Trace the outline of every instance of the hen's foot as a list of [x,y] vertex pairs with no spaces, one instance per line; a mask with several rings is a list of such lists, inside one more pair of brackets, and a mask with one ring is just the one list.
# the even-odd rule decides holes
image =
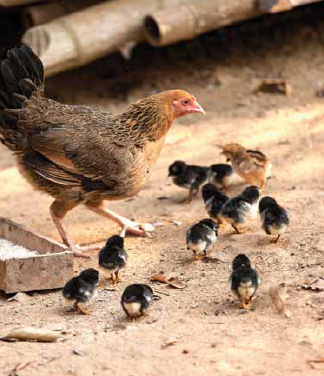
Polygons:
[[139,236],[149,236],[149,233],[155,230],[154,226],[148,223],[137,223],[130,220],[106,208],[101,204],[96,206],[92,204],[88,203],[87,206],[89,209],[95,212],[100,215],[112,220],[117,223],[123,228],[126,228],[126,232]]
[[123,221],[119,222],[120,225],[125,228],[126,233],[128,233],[139,236],[149,236],[150,238],[151,234],[149,234],[155,230],[155,229],[153,225],[148,223],[137,223],[123,217]]
[[84,246],[76,245],[69,243],[71,244],[67,244],[73,252],[74,256],[77,257],[86,258],[90,258],[90,256],[82,252],[84,252],[91,251],[100,249],[100,246],[96,245],[92,246]]

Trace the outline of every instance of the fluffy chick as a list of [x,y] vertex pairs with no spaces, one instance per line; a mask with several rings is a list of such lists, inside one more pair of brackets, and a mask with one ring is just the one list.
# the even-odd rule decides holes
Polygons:
[[128,317],[135,318],[143,315],[153,300],[153,292],[150,286],[143,284],[133,284],[128,286],[127,286],[123,293],[121,300],[121,304],[124,311]]
[[229,197],[225,195],[216,188],[213,184],[210,183],[206,184],[202,187],[202,194],[206,209],[210,217],[214,220],[220,225],[224,222],[220,214],[222,207],[229,199]]
[[232,143],[221,146],[222,150],[221,154],[225,156],[228,162],[230,161],[236,173],[248,182],[249,184],[258,186],[260,189],[264,189],[266,182],[267,178],[271,177],[271,172],[272,166],[268,159],[262,152],[253,150],[247,150],[242,146],[238,144]]
[[246,222],[249,217],[252,213],[254,205],[258,202],[260,193],[259,192],[259,188],[255,186],[247,186],[241,194],[235,197],[228,200],[222,207],[220,215],[227,222],[231,225],[237,234],[245,231],[239,230],[237,226]]
[[108,239],[105,246],[100,250],[99,255],[99,266],[110,273],[110,278],[114,284],[120,282],[119,275],[119,270],[125,267],[127,259],[127,254],[124,248],[124,238],[118,235],[114,235]]
[[280,237],[286,230],[289,224],[289,219],[286,211],[283,207],[278,204],[274,198],[267,196],[261,199],[259,203],[259,211],[262,223],[262,227],[266,233],[266,234],[271,235],[276,235],[278,236],[274,239],[270,242],[277,243]]
[[251,301],[257,290],[259,285],[259,280],[257,271],[251,267],[250,259],[244,254],[238,254],[234,259],[232,265],[232,272],[230,277],[231,283],[231,289],[235,295],[239,298],[241,308],[248,309]]
[[188,165],[182,161],[176,161],[169,166],[169,172],[168,176],[172,178],[174,184],[178,186],[189,190],[189,194],[188,198],[183,201],[190,203],[195,195],[198,193],[200,186],[208,181],[210,171],[208,167],[203,167],[195,165]]
[[207,251],[210,246],[216,242],[218,234],[218,224],[214,220],[209,218],[206,218],[195,224],[189,228],[186,235],[187,249],[193,251],[194,255],[194,260],[200,259],[201,257],[197,255],[197,252],[203,252],[205,258],[207,255]]
[[233,184],[234,180],[235,173],[233,167],[227,164],[214,164],[210,166],[210,176],[209,181],[219,189],[226,189],[231,185]]
[[96,292],[97,287],[99,279],[99,274],[97,270],[90,268],[83,271],[77,276],[68,281],[63,288],[62,293],[63,297],[68,301],[74,301],[74,311],[83,314],[89,314],[91,313],[81,306],[80,307],[80,303],[86,303],[93,298]]

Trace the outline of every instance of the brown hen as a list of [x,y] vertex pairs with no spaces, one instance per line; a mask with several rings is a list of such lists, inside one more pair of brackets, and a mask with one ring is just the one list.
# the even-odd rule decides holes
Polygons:
[[166,135],[173,121],[178,117],[195,112],[205,113],[194,97],[185,91],[175,90],[165,92],[142,99],[132,104],[121,115],[114,115],[104,110],[80,106],[65,105],[44,97],[43,66],[39,59],[28,46],[23,45],[7,51],[0,59],[0,139],[17,157],[19,171],[34,188],[50,195],[55,199],[50,208],[51,215],[64,243],[72,249],[75,255],[87,257],[78,246],[74,245],[61,221],[69,211],[81,203],[86,205],[90,210],[113,220],[133,234],[144,235],[146,226],[131,221],[105,208],[104,200],[120,200],[134,196],[143,188],[164,144]]

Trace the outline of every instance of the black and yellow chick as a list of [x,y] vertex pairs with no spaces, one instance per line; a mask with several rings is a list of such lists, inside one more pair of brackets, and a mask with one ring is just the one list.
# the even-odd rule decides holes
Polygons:
[[253,213],[254,205],[256,205],[259,199],[260,191],[258,187],[254,186],[247,186],[241,194],[228,200],[223,206],[221,210],[220,216],[232,226],[237,234],[244,232],[244,230],[239,230],[238,225],[245,223],[251,214]]
[[212,218],[207,218],[200,221],[189,228],[187,232],[186,237],[187,249],[193,251],[194,255],[194,260],[198,260],[202,258],[201,256],[197,255],[197,252],[203,252],[205,258],[207,255],[207,251],[210,246],[216,242],[218,234],[218,225]]
[[238,254],[234,259],[232,265],[232,272],[230,277],[231,285],[231,289],[235,295],[239,298],[240,302],[240,308],[249,310],[250,303],[258,288],[259,284],[259,279],[257,271],[251,267],[250,259],[244,254]]
[[271,235],[276,235],[278,236],[274,239],[269,242],[278,243],[280,237],[286,230],[289,224],[289,219],[286,211],[283,207],[278,204],[274,198],[267,196],[261,199],[259,203],[259,211],[262,223],[262,227],[266,233],[266,234]]
[[233,184],[234,180],[235,172],[231,165],[227,164],[215,164],[210,166],[210,176],[209,181],[219,189],[224,189],[226,190],[229,186]]
[[114,284],[120,282],[119,275],[119,270],[125,267],[127,259],[127,254],[124,248],[124,237],[118,235],[114,235],[108,239],[105,246],[100,250],[99,255],[99,266],[110,273],[109,279],[111,279]]
[[124,311],[128,317],[135,318],[143,315],[153,300],[153,292],[150,286],[143,284],[133,284],[128,286],[127,286],[123,293],[121,300],[121,304]]
[[200,186],[208,181],[209,177],[210,169],[207,167],[203,167],[195,165],[188,165],[182,161],[176,161],[169,166],[169,172],[168,176],[172,178],[174,184],[178,186],[189,190],[189,197],[181,202],[186,202],[190,203],[195,195],[196,196],[199,191]]
[[82,303],[86,303],[93,298],[96,292],[99,279],[99,272],[94,269],[90,268],[83,271],[77,276],[68,281],[64,287],[63,286],[62,294],[65,299],[69,301],[74,301],[74,311],[83,314],[90,314],[91,312],[79,305]]
[[229,197],[225,195],[220,191],[212,184],[208,183],[209,184],[205,184],[202,188],[202,195],[205,205],[207,211],[210,217],[214,220],[220,225],[224,223],[224,222],[220,214],[222,207],[229,199]]

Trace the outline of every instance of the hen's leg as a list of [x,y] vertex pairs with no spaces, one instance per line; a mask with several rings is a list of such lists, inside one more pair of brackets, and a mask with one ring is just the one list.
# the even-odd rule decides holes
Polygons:
[[82,250],[85,251],[89,250],[98,249],[98,247],[81,247],[74,245],[74,244],[63,225],[62,221],[65,216],[67,212],[74,208],[78,203],[63,203],[59,201],[55,200],[50,207],[50,213],[52,217],[53,221],[57,228],[61,236],[63,243],[70,248],[74,252],[74,256],[87,258],[91,257],[82,252]]
[[89,209],[95,212],[100,215],[112,220],[119,224],[121,227],[126,228],[126,231],[136,235],[143,236],[148,235],[147,232],[155,231],[153,225],[146,223],[137,223],[125,218],[114,212],[106,208],[104,202],[97,203],[87,202],[86,205]]

